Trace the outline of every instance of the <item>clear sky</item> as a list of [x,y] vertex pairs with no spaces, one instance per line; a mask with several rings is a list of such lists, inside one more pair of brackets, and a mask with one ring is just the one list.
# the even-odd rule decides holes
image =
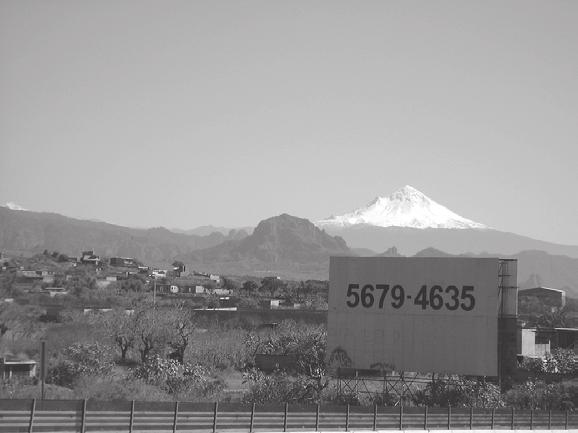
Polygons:
[[206,224],[233,226],[253,225],[262,219],[285,212],[313,220],[349,211],[408,183],[463,216],[503,230],[557,242],[578,244],[578,2],[573,0],[467,1],[284,1],[36,0],[0,0],[0,203],[12,201],[24,207],[127,225],[191,228]]

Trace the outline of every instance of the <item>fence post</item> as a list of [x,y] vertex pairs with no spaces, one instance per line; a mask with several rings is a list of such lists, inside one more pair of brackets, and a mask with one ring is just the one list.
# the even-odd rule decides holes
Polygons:
[[492,408],[491,413],[491,428],[493,431],[495,424],[495,408]]
[[534,412],[532,408],[530,410],[530,430],[533,430],[533,412]]
[[288,404],[286,401],[284,408],[284,415],[283,428],[283,432],[286,432],[287,430],[288,412]]
[[568,410],[565,410],[565,430],[568,430],[569,422],[569,415]]
[[473,407],[474,406],[470,407],[470,412],[469,425],[469,429],[472,430],[473,428]]
[[428,408],[427,404],[424,408],[424,430],[427,430],[428,428]]
[[320,409],[320,404],[318,403],[317,402],[316,409],[316,414],[315,427],[315,431],[318,432],[319,430]]
[[250,423],[250,427],[249,429],[250,433],[253,433],[254,420],[255,410],[255,404],[253,401],[251,408]]
[[36,404],[36,398],[32,399],[32,403],[30,412],[29,427],[28,432],[31,433],[33,432],[34,420]]
[[450,430],[451,428],[451,406],[452,405],[448,404],[448,414],[447,425],[447,429]]
[[85,429],[86,413],[86,405],[87,401],[88,400],[84,399],[82,405],[81,424],[81,428],[80,433],[85,433]]
[[551,419],[552,417],[551,418],[552,413],[550,408],[548,412],[548,429],[551,429]]
[[131,402],[130,418],[129,425],[129,433],[132,433],[133,431],[134,417],[135,401],[133,399]]
[[511,409],[511,430],[515,430],[515,409],[513,406]]
[[175,403],[174,413],[173,424],[173,433],[176,433],[177,431],[178,412],[179,407],[179,403],[177,400]]
[[374,403],[373,420],[373,431],[376,431],[377,429],[377,404]]
[[346,414],[345,427],[345,431],[349,431],[349,422],[350,410],[350,406],[348,403],[346,406]]
[[403,430],[403,405],[400,401],[399,418],[399,430]]
[[213,433],[216,433],[217,425],[218,407],[218,402],[216,402],[214,403],[213,420]]

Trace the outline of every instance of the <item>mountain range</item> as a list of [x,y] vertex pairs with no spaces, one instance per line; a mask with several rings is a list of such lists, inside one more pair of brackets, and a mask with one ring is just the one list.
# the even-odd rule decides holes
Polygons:
[[204,236],[174,233],[164,228],[136,229],[95,221],[80,220],[52,213],[36,212],[21,210],[14,210],[0,206],[0,252],[12,254],[26,254],[39,253],[45,250],[56,251],[72,256],[78,256],[83,250],[93,250],[98,254],[106,256],[115,256],[134,257],[149,264],[160,265],[171,263],[174,257],[194,250],[211,247],[228,240],[244,238],[248,234],[243,231],[230,231],[227,235],[217,232]]
[[426,248],[433,247],[455,255],[467,252],[475,254],[489,252],[503,254],[514,254],[523,250],[541,250],[551,254],[562,255],[578,258],[578,246],[564,245],[533,239],[525,236],[493,229],[483,224],[463,217],[442,206],[411,186],[406,186],[386,197],[378,197],[366,206],[340,216],[333,216],[315,223],[330,234],[340,236],[353,248],[368,248],[375,251],[382,251],[395,245],[403,254],[412,255]]
[[198,229],[195,234],[171,231],[164,228],[136,229],[100,222],[79,220],[52,213],[41,213],[0,207],[0,251],[12,254],[27,254],[41,252],[46,249],[76,256],[83,250],[91,249],[100,255],[134,257],[150,265],[160,266],[169,264],[176,259],[184,261],[189,268],[234,275],[277,275],[285,278],[302,279],[311,278],[326,279],[328,275],[328,259],[333,255],[382,256],[445,255],[494,256],[519,259],[519,285],[523,288],[543,285],[566,289],[571,296],[578,296],[578,247],[555,244],[492,229],[481,223],[462,217],[430,199],[414,188],[407,186],[386,197],[379,197],[364,207],[343,215],[329,218],[313,223],[308,220],[284,214],[261,221],[250,235],[247,230],[230,230],[220,227],[205,226]]

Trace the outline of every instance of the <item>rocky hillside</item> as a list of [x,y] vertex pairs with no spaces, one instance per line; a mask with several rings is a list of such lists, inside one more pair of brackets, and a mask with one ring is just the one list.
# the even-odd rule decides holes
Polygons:
[[251,235],[241,240],[229,241],[214,247],[198,251],[182,257],[183,261],[198,267],[208,267],[212,270],[233,274],[251,273],[255,275],[277,275],[298,278],[317,278],[326,279],[328,275],[328,269],[329,257],[333,255],[356,255],[340,237],[332,237],[306,219],[284,214],[261,221]]

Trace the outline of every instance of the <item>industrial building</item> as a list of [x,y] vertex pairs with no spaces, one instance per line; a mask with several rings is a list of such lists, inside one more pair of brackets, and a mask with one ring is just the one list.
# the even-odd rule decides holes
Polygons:
[[545,287],[537,287],[535,288],[527,289],[519,291],[518,296],[519,298],[530,297],[534,297],[538,299],[542,304],[549,306],[553,308],[563,308],[566,304],[566,294],[564,290],[557,289]]

